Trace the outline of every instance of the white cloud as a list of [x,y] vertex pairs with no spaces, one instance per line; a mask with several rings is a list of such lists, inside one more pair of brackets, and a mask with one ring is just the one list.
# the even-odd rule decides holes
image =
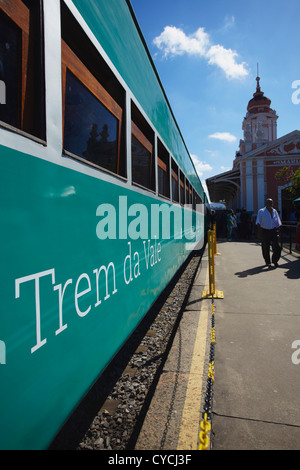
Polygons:
[[208,137],[210,138],[219,140],[227,142],[235,142],[237,139],[234,135],[228,132],[217,132],[213,134],[210,134]]
[[193,153],[191,156],[195,166],[197,172],[200,178],[201,177],[202,177],[204,172],[211,171],[212,169],[211,165],[207,163],[200,160],[197,155],[193,155]]
[[238,56],[237,52],[231,49],[227,49],[220,45],[211,44],[209,33],[206,33],[204,28],[200,27],[194,34],[186,35],[181,29],[174,26],[166,26],[161,34],[154,39],[153,42],[163,53],[163,57],[187,54],[191,56],[198,56],[206,59],[210,65],[216,65],[222,69],[228,79],[241,79],[248,75],[245,62],[238,64],[236,61]]
[[182,54],[205,56],[209,47],[209,38],[208,34],[204,30],[204,28],[200,28],[192,35],[188,36],[180,29],[173,26],[166,26],[161,34],[152,41],[159,49],[164,51],[164,57],[167,57],[169,55],[184,55]]
[[230,17],[226,16],[225,19],[224,30],[226,31],[232,28],[235,24],[235,18],[233,15]]
[[240,64],[236,63],[236,59],[238,55],[237,52],[230,49],[226,49],[220,45],[214,45],[210,47],[206,57],[209,59],[209,64],[214,64],[220,67],[225,73],[228,78],[233,79],[237,79],[242,78],[248,75],[248,72],[245,68],[245,63]]

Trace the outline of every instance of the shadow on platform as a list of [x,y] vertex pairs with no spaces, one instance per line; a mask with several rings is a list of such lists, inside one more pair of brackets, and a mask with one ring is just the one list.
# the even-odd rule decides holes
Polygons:
[[276,269],[285,269],[286,271],[285,276],[290,279],[296,279],[300,278],[300,259],[289,261],[283,264],[279,264],[277,268],[273,265],[269,266],[263,265],[242,271],[234,273],[237,277],[242,278],[246,278],[246,277],[259,274],[263,272],[268,273]]

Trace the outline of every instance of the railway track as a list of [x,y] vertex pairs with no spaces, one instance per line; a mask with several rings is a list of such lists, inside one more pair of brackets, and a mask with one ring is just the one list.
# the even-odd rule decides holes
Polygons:
[[133,450],[136,442],[173,340],[202,256],[202,252],[192,253],[140,324],[83,400],[56,437],[49,449],[106,450]]

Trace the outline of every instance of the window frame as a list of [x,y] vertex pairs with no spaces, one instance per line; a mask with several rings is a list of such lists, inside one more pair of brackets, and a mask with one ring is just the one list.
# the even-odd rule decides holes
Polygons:
[[[158,156],[157,157],[157,163],[158,169],[160,169],[163,171],[164,175],[167,179],[169,182],[169,176],[168,167],[166,163]],[[160,196],[165,198],[169,198],[169,194],[170,192],[169,187],[165,188],[167,190],[167,194],[164,194],[163,191],[159,190],[161,189],[159,186],[159,182],[160,180],[158,175],[157,187],[159,197]]]
[[196,191],[193,187],[192,194],[192,207],[193,211],[196,211]]
[[[62,126],[63,148],[63,153],[90,166],[94,167],[108,173],[126,180],[126,178],[120,174],[121,144],[121,140],[124,110],[122,108],[106,90],[103,86],[83,63],[72,49],[67,44],[62,38],[61,43],[62,83]],[[69,151],[64,148],[64,136],[65,114],[66,79],[67,73],[68,69],[82,85],[118,120],[118,141],[117,164],[117,171],[116,173]]]
[[[153,181],[154,167],[153,163],[154,161],[154,146],[144,134],[137,124],[131,119],[131,133],[150,154],[151,155],[150,160],[150,171],[149,176],[150,186]],[[155,189],[149,187],[133,180],[132,176],[132,184],[143,188],[147,190],[155,193]],[[131,170],[133,175],[133,168],[132,147],[132,141],[131,143]],[[155,188],[155,180],[154,182],[154,188]]]
[[[160,140],[160,139],[157,138],[157,162],[158,172],[157,189],[158,195],[167,199],[170,199],[170,154]],[[161,169],[164,173],[164,178],[166,181],[166,187],[161,188],[166,191],[164,192],[160,191],[159,182],[160,182],[159,173],[159,169]]]
[[190,184],[188,179],[186,177],[185,184],[185,204],[188,205],[189,203],[189,188]]
[[[177,203],[181,202],[180,201],[179,179],[178,173],[179,169],[179,168],[177,164],[174,159],[172,159],[171,166],[171,198],[172,202]],[[176,182],[177,194],[177,198],[178,199],[174,198],[173,189],[173,180],[177,181]]]
[[185,177],[184,173],[180,170],[179,171],[180,175],[179,184],[179,193],[180,203],[182,206],[185,205]]
[[161,157],[157,157],[158,165],[164,172],[167,172],[167,165],[164,161],[163,163],[163,160],[159,158]]
[[[20,74],[18,78],[21,82],[19,86],[18,109],[18,115],[19,127],[16,127],[4,121],[0,120],[0,126],[42,144],[47,146],[46,137],[45,114],[45,99],[39,99],[45,94],[44,71],[39,79],[44,82],[39,84],[43,87],[43,90],[40,89],[40,96],[36,97],[33,90],[36,86],[34,79],[37,75],[37,67],[36,62],[33,68],[34,72],[30,75],[28,64],[30,60],[42,62],[43,71],[44,69],[44,57],[36,57],[31,30],[31,12],[29,7],[21,0],[6,0],[0,2],[0,9],[20,30],[21,34],[20,55],[21,53],[20,64]],[[37,119],[43,120],[38,136],[28,130],[24,129],[24,121],[29,113],[29,122],[34,128]],[[38,118],[35,116],[36,110],[35,106],[38,99],[39,103],[39,114]],[[41,45],[43,45],[43,35],[40,26],[41,40]],[[31,101],[30,106],[26,103]],[[39,23],[42,24],[42,18]],[[28,93],[30,98],[28,101]],[[35,102],[31,102],[35,99]]]
[[198,210],[200,205],[204,204],[203,203],[201,196],[197,193],[199,192],[196,192],[196,211],[201,213],[201,210]]

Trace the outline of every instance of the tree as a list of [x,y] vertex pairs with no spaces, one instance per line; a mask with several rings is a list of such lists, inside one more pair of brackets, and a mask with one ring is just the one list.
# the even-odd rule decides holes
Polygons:
[[295,172],[293,176],[293,184],[292,188],[293,190],[293,194],[295,197],[296,198],[300,197],[300,166]]
[[285,166],[280,170],[276,172],[275,176],[276,180],[280,182],[283,185],[290,185],[286,187],[286,191],[290,194],[291,201],[292,200],[300,196],[300,167],[296,170],[292,169],[294,168],[290,166]]

